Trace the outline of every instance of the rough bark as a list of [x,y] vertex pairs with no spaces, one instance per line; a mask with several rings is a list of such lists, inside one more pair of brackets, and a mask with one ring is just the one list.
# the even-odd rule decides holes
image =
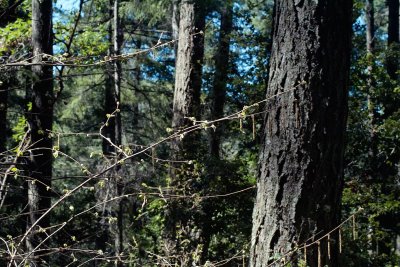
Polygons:
[[[120,147],[122,143],[122,126],[119,108],[121,89],[121,84],[122,66],[120,60],[116,59],[107,64],[107,74],[105,86],[105,101],[104,105],[105,111],[105,117],[109,117],[108,121],[101,133],[106,137],[103,140],[103,153],[106,159],[112,164],[120,159],[120,153],[116,147]],[[96,242],[97,248],[102,250],[118,259],[123,250],[123,205],[122,201],[111,201],[100,206],[101,217],[99,223],[100,230]],[[117,58],[121,54],[121,50],[123,39],[123,33],[120,21],[119,12],[119,0],[110,0],[110,7],[109,14],[110,18],[109,27],[109,32],[110,40],[108,54],[108,58]],[[103,202],[122,194],[123,186],[123,182],[120,175],[120,167],[118,166],[106,174],[108,175],[102,178],[103,180],[102,186],[98,186],[97,191],[97,197],[99,202]],[[118,261],[114,261],[116,266],[122,266],[122,262]]]
[[[175,85],[173,108],[173,115],[172,126],[175,131],[180,131],[186,127],[193,125],[193,121],[189,118],[199,119],[200,111],[200,94],[202,79],[202,66],[204,51],[204,44],[203,33],[205,25],[205,16],[200,1],[182,0],[180,4],[179,37],[178,48],[176,62]],[[165,251],[167,255],[178,256],[176,261],[181,265],[187,266],[192,259],[192,255],[197,248],[198,240],[198,236],[191,217],[188,211],[190,203],[183,201],[176,201],[174,200],[169,202],[166,219],[166,227],[164,235]],[[177,139],[172,142],[173,159],[178,160],[186,160],[196,158],[199,139],[198,133],[194,132]],[[184,170],[177,166],[173,166],[173,171],[171,171],[171,185],[175,191],[178,187],[181,193],[190,193],[185,190],[191,190],[190,181],[193,178],[183,173],[191,173],[191,166],[183,166]],[[180,242],[188,238],[189,242],[181,247]],[[177,235],[177,226],[181,232],[179,241]]]
[[[250,266],[266,266],[273,261],[275,256],[284,254],[313,236],[329,231],[339,223],[339,209],[342,184],[344,131],[346,123],[351,23],[352,1],[344,0],[293,1],[275,0],[273,39],[270,63],[270,72],[266,98],[273,98],[266,103],[264,122],[263,145],[260,154],[260,166],[256,202],[253,214],[253,224],[250,257]],[[337,236],[333,235],[331,259],[328,260],[325,241],[321,243],[322,265],[337,266]],[[308,249],[307,265],[312,267],[317,266],[317,246]]]
[[[221,21],[219,43],[217,54],[215,56],[215,74],[211,96],[212,103],[211,104],[211,121],[222,117],[225,103],[225,98],[228,75],[229,61],[230,47],[230,36],[232,29],[232,1],[228,1],[222,8],[221,13]],[[220,158],[220,147],[222,131],[221,126],[210,132],[210,155],[215,158]]]
[[389,14],[388,23],[388,45],[390,54],[387,59],[387,71],[392,80],[397,80],[398,62],[398,55],[395,54],[398,53],[399,47],[399,0],[387,0]]
[[[31,93],[32,108],[28,113],[28,121],[30,128],[30,136],[31,147],[29,160],[28,199],[29,212],[28,221],[28,228],[37,221],[38,217],[51,206],[51,188],[52,166],[53,157],[52,154],[52,140],[48,132],[52,130],[53,116],[53,104],[54,100],[53,93],[52,66],[36,65],[32,67],[33,83]],[[53,38],[52,27],[52,0],[32,0],[32,33],[33,63],[39,63],[48,55],[52,55]],[[45,229],[50,225],[48,216],[40,221],[34,231],[26,240],[27,250],[30,252],[43,240],[46,235],[37,231],[40,229]],[[30,261],[38,265],[43,265],[47,258],[35,252],[31,255],[36,258]],[[45,253],[44,249],[41,253]]]
[[202,71],[202,65],[204,53],[204,40],[202,32],[204,31],[205,21],[200,6],[197,2],[188,0],[182,0],[180,6],[180,12],[179,35],[178,49],[176,63],[175,86],[173,105],[173,120],[172,124],[173,128],[178,130],[186,126],[192,125],[192,121],[187,118],[192,117],[199,118],[200,108],[200,95]]

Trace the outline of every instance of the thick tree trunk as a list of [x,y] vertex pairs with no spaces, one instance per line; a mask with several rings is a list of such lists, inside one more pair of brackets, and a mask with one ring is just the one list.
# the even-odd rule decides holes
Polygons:
[[387,71],[392,80],[397,80],[398,62],[398,57],[397,53],[399,52],[399,0],[389,0],[387,1],[389,13],[388,24],[388,46],[390,50],[390,54],[387,59]]
[[[33,82],[31,94],[32,109],[28,112],[28,121],[30,128],[30,137],[31,147],[29,161],[28,198],[29,213],[28,220],[28,227],[37,221],[38,217],[50,207],[51,201],[52,153],[52,141],[48,132],[52,130],[53,116],[53,104],[54,100],[53,93],[52,66],[32,65]],[[53,51],[52,14],[52,0],[32,0],[32,45],[34,58],[31,63],[40,63],[48,55],[52,55]],[[38,233],[39,229],[46,229],[49,225],[49,218],[45,217],[37,225],[32,234],[29,235],[26,241],[28,251],[31,252],[43,239],[47,235],[44,233]],[[43,261],[47,261],[47,257],[33,253],[35,260],[30,260],[38,265],[44,265]]]
[[[325,233],[338,225],[340,214],[340,199],[342,184],[344,134],[346,122],[348,77],[350,46],[352,1],[346,0],[291,1],[277,0],[275,4],[272,52],[270,62],[270,73],[266,98],[273,98],[266,105],[264,124],[263,146],[260,156],[260,174],[257,185],[257,196],[253,216],[253,226],[251,243],[250,266],[265,266],[274,261],[274,257],[285,254],[312,237]],[[321,265],[338,266],[337,257],[337,238],[336,233],[331,236],[331,259],[328,260],[326,239],[321,242]],[[317,266],[317,245],[308,248],[307,265],[312,267]],[[298,254],[291,254],[285,261],[294,260]]]
[[[222,8],[221,13],[221,24],[218,50],[215,56],[215,74],[213,87],[211,93],[211,121],[222,117],[224,113],[226,86],[228,78],[229,60],[229,52],[230,36],[232,29],[232,1],[228,1]],[[210,154],[215,158],[220,158],[220,148],[222,131],[221,127],[217,127],[215,131],[211,131],[210,138]]]
[[[180,5],[179,36],[178,48],[176,61],[175,88],[173,106],[173,115],[172,126],[175,131],[179,131],[194,124],[190,118],[199,119],[200,113],[200,95],[202,80],[202,66],[204,51],[204,42],[203,33],[205,25],[205,16],[200,1],[185,0],[181,0]],[[166,219],[166,227],[164,235],[165,247],[166,254],[170,256],[177,256],[176,261],[183,266],[187,266],[192,259],[192,254],[197,248],[198,241],[195,235],[198,235],[194,226],[193,228],[193,221],[188,211],[191,204],[184,200],[180,201],[176,200],[172,200],[169,204]],[[198,153],[199,134],[196,131],[177,139],[172,142],[173,159],[178,160],[182,160],[195,159]],[[190,193],[186,190],[191,190],[191,186],[189,180],[191,180],[191,166],[186,165],[181,168],[178,166],[173,166],[171,173],[171,185],[175,191],[178,187],[181,193]],[[189,243],[179,244],[185,239],[189,239]],[[181,232],[180,237],[177,237],[177,230]]]
[[[202,70],[202,66],[204,51],[204,42],[203,33],[205,25],[205,20],[199,5],[196,1],[182,0],[180,7],[179,38],[176,63],[175,88],[173,106],[173,120],[172,124],[173,128],[178,130],[187,126],[192,125],[192,121],[187,117],[194,117],[198,119],[200,114],[200,97]],[[178,142],[183,144],[187,142]]]
[[[99,202],[104,202],[100,207],[101,217],[99,222],[100,230],[96,242],[96,247],[110,254],[118,259],[123,250],[123,203],[119,201],[106,202],[108,200],[121,195],[123,188],[123,182],[120,176],[120,168],[118,165],[103,178],[103,185],[98,187],[97,192],[97,197]],[[122,129],[121,116],[119,110],[121,87],[122,66],[120,59],[116,59],[107,64],[107,74],[105,88],[105,116],[110,118],[101,133],[106,137],[103,140],[103,154],[110,164],[113,164],[120,159],[120,152],[116,147],[120,147],[122,143]],[[119,9],[119,0],[110,0],[110,8],[109,13],[110,19],[109,30],[110,42],[108,52],[108,58],[116,58],[121,54],[121,50],[123,39],[123,32],[120,24]],[[122,266],[122,262],[116,260],[116,266]]]

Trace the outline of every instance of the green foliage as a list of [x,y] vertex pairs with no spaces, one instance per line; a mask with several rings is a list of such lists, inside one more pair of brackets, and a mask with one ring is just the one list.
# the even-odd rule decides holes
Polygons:
[[[384,29],[380,25],[380,15],[377,13],[378,29],[375,36],[376,48],[373,55],[367,55],[365,48],[365,34],[363,26],[356,23],[354,27],[356,31],[353,40],[354,46],[349,105],[348,138],[346,153],[345,185],[342,202],[345,217],[362,206],[365,210],[358,223],[359,240],[354,241],[348,236],[345,242],[349,244],[346,249],[344,261],[347,266],[393,266],[398,263],[398,255],[396,255],[396,237],[399,233],[400,220],[398,220],[400,213],[400,189],[398,185],[398,168],[400,159],[399,146],[399,110],[400,96],[397,91],[398,81],[390,79],[386,69],[386,59],[398,53],[397,48],[385,49]],[[362,14],[363,2],[356,2],[355,13]],[[371,107],[374,115],[373,122],[371,125]],[[376,155],[371,154],[374,146],[377,150]],[[374,134],[374,139],[370,138],[372,130]],[[384,5],[378,1],[377,5]]]
[[13,132],[12,139],[16,142],[20,142],[25,134],[26,132],[27,122],[25,117],[20,117],[19,116],[18,121],[13,128]]
[[31,34],[31,20],[26,18],[17,18],[15,22],[7,24],[4,28],[0,27],[0,54],[8,53],[15,54],[23,48],[23,46],[27,44],[30,38]]
[[[118,172],[125,196],[121,202],[123,212],[124,252],[129,266],[154,266],[160,262],[156,255],[161,255],[168,207],[171,202],[167,194],[173,185],[185,200],[180,200],[183,207],[182,213],[190,220],[206,224],[209,243],[206,260],[210,263],[223,260],[239,254],[246,256],[249,249],[253,205],[257,175],[257,164],[262,117],[257,115],[254,122],[249,118],[215,124],[223,129],[221,160],[208,157],[208,133],[214,129],[202,129],[199,134],[201,142],[200,152],[190,159],[190,164],[182,164],[175,171],[182,181],[175,185],[170,178],[171,165],[168,161],[171,151],[169,142],[162,143],[153,150],[124,161]],[[400,84],[387,75],[386,62],[389,57],[399,57],[399,47],[395,46],[386,49],[386,28],[385,11],[377,14],[376,50],[373,55],[367,55],[365,49],[365,24],[361,22],[365,0],[355,0],[354,5],[354,30],[345,169],[345,182],[342,202],[344,219],[362,206],[365,212],[357,218],[358,239],[354,241],[350,231],[344,231],[344,253],[342,259],[344,266],[395,266],[400,261],[395,251],[395,238],[399,233],[400,203],[399,174],[400,150]],[[53,140],[59,141],[54,146],[53,191],[55,199],[69,192],[88,178],[90,173],[98,173],[111,165],[114,160],[104,155],[99,130],[107,118],[104,105],[105,89],[109,82],[110,66],[98,64],[84,67],[64,67],[62,80],[55,79],[56,102]],[[121,61],[123,73],[120,109],[122,118],[123,151],[131,155],[171,134],[172,101],[174,85],[174,47],[168,46]],[[234,3],[234,30],[231,35],[231,57],[227,59],[228,83],[224,113],[228,114],[242,110],[244,106],[263,100],[265,96],[273,1],[239,0]],[[69,221],[63,230],[55,232],[47,246],[51,247],[95,252],[101,210],[93,207],[97,202],[96,188],[106,188],[107,180],[95,178],[53,210],[51,220],[53,224]],[[124,42],[122,53],[127,54],[152,47],[159,41],[170,41],[171,0],[121,1],[121,8]],[[69,55],[59,57],[63,60],[74,59],[78,64],[94,63],[105,58],[111,44],[109,33],[109,0],[85,1],[82,16],[72,40]],[[208,11],[205,39],[205,53],[203,83],[201,98],[202,120],[210,120],[210,94],[213,85],[220,21],[219,9],[226,1],[203,1]],[[31,110],[25,107],[24,98],[32,83],[28,68],[11,69],[17,81],[10,92],[10,111],[7,118],[12,134],[9,142],[13,147],[20,142],[27,129],[25,114]],[[10,170],[20,178],[12,179],[10,192],[1,213],[9,215],[6,223],[1,222],[0,236],[19,236],[26,228],[25,216],[17,216],[24,211],[26,200],[24,169],[18,166]],[[24,1],[18,12],[25,9],[23,14],[0,29],[0,55],[16,59],[28,53],[31,22],[29,18],[30,1]],[[76,9],[69,13],[55,9],[54,23],[55,53],[61,55],[65,53],[76,18]],[[52,266],[65,266],[76,258],[90,261],[94,256],[89,253],[73,254],[61,253],[51,256]],[[375,120],[372,126],[367,99],[372,101]],[[181,236],[182,246],[186,248],[190,242],[183,234],[183,229],[177,229]],[[374,143],[378,151],[375,159],[371,160],[370,149]],[[384,0],[376,1],[377,10],[385,8]],[[373,80],[373,88],[368,88],[367,79]],[[59,75],[61,67],[54,67],[54,74]],[[242,265],[242,258],[229,263]],[[370,140],[373,127],[376,139]],[[250,112],[262,111],[260,106]],[[200,255],[189,255],[198,260]],[[253,141],[253,128],[257,131]]]

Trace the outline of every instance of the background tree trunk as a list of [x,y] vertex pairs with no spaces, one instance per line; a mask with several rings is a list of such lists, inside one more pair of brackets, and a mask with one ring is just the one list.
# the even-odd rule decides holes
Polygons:
[[[344,0],[296,1],[292,2],[279,0],[275,2],[272,52],[270,62],[270,71],[267,98],[274,97],[267,104],[265,110],[263,144],[260,156],[260,174],[257,185],[257,196],[253,216],[253,226],[251,243],[250,266],[265,266],[273,261],[275,256],[284,254],[313,236],[318,237],[318,233],[325,233],[338,225],[340,214],[340,198],[342,185],[344,129],[346,124],[348,75],[349,63],[352,1]],[[332,245],[331,258],[328,262],[326,243],[321,243],[322,265],[337,266],[337,247]],[[317,246],[308,250],[308,266],[317,266]],[[331,238],[337,241],[336,236]]]
[[397,80],[397,76],[396,72],[398,71],[398,55],[396,54],[399,50],[399,0],[387,0],[389,14],[388,23],[388,45],[390,50],[388,59],[387,60],[387,71],[392,80]]
[[[172,38],[173,40],[177,40],[179,37],[179,8],[180,0],[173,0],[172,3],[172,19],[171,23],[172,33]],[[177,54],[178,45],[178,41],[175,41],[174,45],[175,55]]]
[[[200,115],[200,98],[202,79],[202,67],[204,52],[204,40],[203,33],[205,25],[205,18],[204,11],[199,1],[183,0],[180,3],[179,38],[176,62],[175,77],[175,87],[173,105],[173,115],[172,126],[175,131],[179,131],[186,127],[193,125],[193,121],[188,118],[190,117],[198,120]],[[166,254],[180,257],[177,261],[182,265],[187,266],[192,259],[192,253],[196,248],[198,240],[192,235],[197,235],[191,224],[193,223],[186,209],[189,209],[191,204],[184,201],[178,201],[172,200],[169,204],[166,217],[165,242],[165,250]],[[195,159],[198,152],[199,140],[199,136],[198,132],[193,132],[181,138],[172,140],[173,160],[187,160]],[[171,185],[176,191],[179,187],[179,193],[190,193],[184,190],[190,190],[191,166],[184,165],[185,170],[173,165],[171,173]],[[178,243],[185,239],[190,240],[189,244],[182,246]],[[177,226],[182,233],[179,241],[177,238]],[[185,175],[184,172],[190,173]]]
[[[230,36],[232,29],[232,1],[227,1],[227,3],[222,7],[221,14],[220,36],[218,50],[215,56],[215,74],[212,93],[211,91],[211,120],[214,120],[223,116],[223,111],[225,103],[225,98],[228,76],[229,64],[226,63],[229,62],[230,46]],[[210,153],[212,157],[219,158],[220,156],[220,147],[222,130],[221,126],[210,132]]]
[[369,152],[370,178],[375,179],[377,174],[376,158],[377,152],[376,122],[377,116],[376,116],[374,92],[375,90],[375,84],[373,71],[374,69],[374,65],[375,31],[375,23],[374,4],[374,0],[366,0],[366,22],[367,26],[366,31],[367,63],[368,61],[367,72],[367,100],[368,112],[370,127],[370,147]]
[[[8,77],[4,77],[2,74],[0,77],[0,129],[2,129],[0,133],[0,153],[2,153],[6,151],[7,129],[7,118],[8,98],[8,94],[9,86]],[[0,162],[3,155],[0,154]]]
[[[108,58],[116,58],[107,64],[107,74],[105,88],[105,117],[110,117],[102,132],[106,139],[103,139],[103,154],[109,162],[109,164],[113,164],[120,159],[120,153],[116,147],[120,147],[122,143],[122,132],[121,117],[119,109],[121,89],[121,83],[122,67],[120,59],[117,58],[121,54],[121,50],[123,39],[123,31],[120,23],[119,10],[119,0],[110,0],[110,6],[109,15],[110,19],[108,32],[109,30],[110,42],[108,52]],[[101,229],[96,241],[97,248],[107,252],[118,258],[123,249],[123,203],[118,200],[114,201],[108,202],[100,206],[101,212],[101,217],[99,223]],[[109,172],[103,179],[103,185],[98,187],[97,193],[98,201],[103,202],[121,195],[123,190],[123,182],[120,175],[120,167],[116,166],[113,170]],[[121,266],[122,262],[116,260],[116,266]]]
[[[220,24],[218,49],[214,56],[215,60],[215,72],[212,90],[210,94],[211,102],[211,111],[210,118],[213,120],[223,117],[224,113],[225,100],[227,81],[228,83],[228,73],[230,69],[230,36],[232,31],[233,21],[233,2],[229,0],[224,3],[220,8],[221,23]],[[209,178],[206,178],[202,188],[205,192],[212,188],[210,181],[215,181],[217,178],[218,169],[224,165],[223,161],[219,161],[220,157],[220,152],[221,138],[223,131],[223,126],[222,124],[213,129],[211,129],[209,135],[209,152],[211,156],[210,160],[208,163],[207,170]],[[202,241],[203,245],[201,259],[201,263],[204,264],[209,257],[208,255],[211,239],[214,232],[212,225],[212,217],[216,215],[215,200],[204,200],[202,203],[202,217],[201,221],[202,235]]]
[[[31,96],[32,107],[28,115],[28,121],[30,128],[30,137],[31,147],[29,161],[28,198],[29,213],[28,220],[28,228],[37,221],[37,218],[50,207],[51,201],[51,191],[52,163],[53,159],[52,152],[53,144],[49,133],[52,129],[53,117],[53,106],[54,100],[53,93],[52,66],[40,65],[42,60],[53,54],[52,11],[52,0],[32,0],[32,38],[33,58],[32,63],[39,63],[36,65],[32,66],[33,82]],[[26,238],[27,249],[29,253],[42,241],[46,234],[36,232],[40,229],[45,229],[50,225],[48,216],[40,221],[32,233]],[[31,261],[38,265],[44,265],[43,261],[47,261],[47,257],[34,253],[31,255],[37,257]],[[46,253],[43,249],[41,253]]]
[[366,27],[367,25],[366,32],[366,41],[367,51],[368,53],[372,53],[375,45],[374,38],[375,32],[375,28],[374,9],[374,1],[372,0],[366,0],[366,6],[365,10],[366,14],[365,13],[366,19]]
[[[121,55],[121,49],[123,41],[123,31],[119,14],[119,0],[114,0],[113,32],[114,57],[117,57]],[[118,258],[123,251],[123,202],[119,199],[117,210],[117,222],[115,231],[113,234],[115,250],[115,254]],[[115,101],[116,106],[120,105],[121,97],[122,66],[120,58],[114,61],[114,79]],[[115,119],[116,123],[115,128],[116,145],[121,148],[122,142],[122,129],[121,114],[118,110],[115,115]],[[117,191],[117,196],[121,196],[123,192],[124,183],[120,174],[120,167],[121,166],[117,166],[116,170],[119,174],[116,175],[115,180]],[[118,260],[116,266],[122,266],[122,262]],[[121,156],[117,155],[117,159],[119,160]]]

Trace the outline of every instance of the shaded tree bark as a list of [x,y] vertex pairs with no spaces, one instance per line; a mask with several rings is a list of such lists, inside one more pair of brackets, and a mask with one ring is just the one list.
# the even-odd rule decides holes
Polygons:
[[[215,73],[212,90],[210,94],[211,102],[211,121],[223,117],[224,113],[225,98],[228,79],[228,74],[230,67],[230,36],[233,25],[233,1],[228,0],[221,6],[220,11],[221,21],[219,33],[219,42],[217,51],[214,56],[215,60]],[[209,176],[203,186],[205,190],[209,189],[210,185],[208,181],[215,181],[217,171],[216,169],[218,165],[223,166],[220,160],[220,152],[221,138],[223,131],[223,126],[218,124],[218,127],[210,130],[209,139],[209,152],[211,156],[211,160],[208,164],[207,169]],[[202,227],[202,239],[203,245],[201,257],[201,263],[204,264],[208,258],[208,251],[212,236],[215,232],[212,225],[212,217],[216,214],[215,201],[211,200],[204,200],[202,203]]]
[[[51,206],[51,188],[52,166],[53,157],[52,154],[53,143],[48,131],[52,131],[53,115],[53,104],[54,100],[53,91],[52,66],[36,65],[32,66],[33,82],[31,93],[31,99],[32,107],[28,114],[27,119],[30,129],[30,137],[31,147],[29,160],[28,199],[29,213],[28,220],[28,228],[37,221],[38,217]],[[53,55],[52,10],[52,0],[32,0],[32,40],[33,56],[32,63],[41,63],[46,57],[46,55]],[[26,242],[28,252],[32,252],[35,247],[46,237],[46,233],[40,233],[39,229],[46,229],[49,225],[49,218],[45,216],[37,225],[32,234],[27,237]],[[38,265],[42,265],[49,260],[47,257],[35,252],[31,255],[36,258],[30,261]],[[41,253],[47,253],[43,249]]]
[[387,59],[387,71],[391,79],[397,80],[398,62],[398,55],[395,53],[398,53],[399,47],[399,0],[389,0],[387,1],[389,13],[388,24],[388,46],[390,50],[389,55]]
[[[198,120],[200,115],[200,95],[202,80],[202,67],[204,52],[204,42],[203,33],[205,25],[205,18],[204,9],[200,1],[182,0],[180,2],[179,38],[176,62],[175,77],[175,87],[173,105],[173,113],[172,126],[175,131],[180,131],[186,127],[193,125],[193,121],[188,118],[194,118]],[[197,248],[198,240],[198,234],[193,224],[193,220],[192,216],[187,210],[191,204],[184,201],[170,200],[166,216],[166,222],[164,236],[165,251],[168,256],[178,256],[176,262],[184,266],[189,266],[192,259],[192,255]],[[195,131],[180,138],[173,140],[171,146],[174,160],[182,160],[195,159],[198,152],[199,134]],[[192,186],[190,182],[191,177],[192,166],[184,166],[185,170],[174,165],[171,172],[171,187],[183,194],[189,193]],[[190,243],[180,244],[183,239],[188,239]],[[177,235],[178,228],[181,233],[179,238]]]
[[[270,62],[270,74],[266,97],[273,99],[266,103],[264,122],[263,145],[260,154],[260,170],[257,185],[257,194],[253,217],[253,225],[250,256],[250,266],[266,266],[274,261],[274,257],[287,253],[310,238],[329,231],[338,225],[340,214],[340,200],[342,185],[344,132],[346,123],[347,107],[347,93],[349,66],[352,1],[345,0],[331,1],[327,0],[311,1],[290,1],[276,0],[275,4],[272,51]],[[321,265],[338,266],[337,233],[330,238],[336,241],[331,243],[331,259],[328,258],[325,240],[321,242]],[[318,266],[317,246],[308,249],[307,266]],[[298,255],[292,254],[285,261],[294,260]]]
[[366,0],[365,7],[366,15],[366,43],[367,51],[368,53],[372,53],[375,45],[375,25],[374,6],[374,1],[372,0]]
[[[211,96],[211,121],[222,117],[225,103],[226,88],[228,77],[229,61],[230,47],[230,36],[232,29],[232,1],[228,1],[222,8],[221,13],[221,21],[219,43],[217,54],[215,56],[215,74]],[[211,131],[209,140],[210,144],[210,154],[215,158],[220,158],[220,147],[222,131],[221,127],[217,127],[214,131]]]

